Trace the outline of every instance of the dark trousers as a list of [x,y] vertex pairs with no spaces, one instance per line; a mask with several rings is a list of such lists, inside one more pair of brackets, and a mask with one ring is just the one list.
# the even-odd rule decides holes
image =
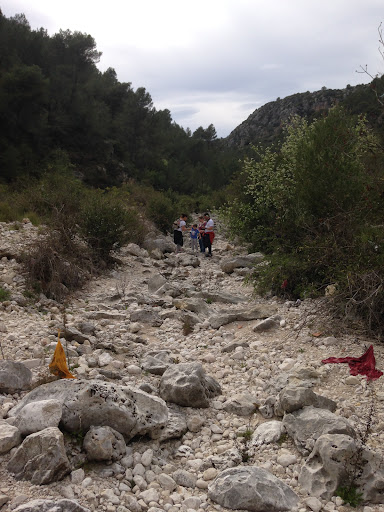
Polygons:
[[211,248],[212,246],[209,234],[205,234],[204,237],[204,246],[206,250],[208,247],[208,253],[211,254]]
[[205,249],[203,236],[200,236],[202,237],[198,239],[199,243],[200,249],[201,252],[205,252]]

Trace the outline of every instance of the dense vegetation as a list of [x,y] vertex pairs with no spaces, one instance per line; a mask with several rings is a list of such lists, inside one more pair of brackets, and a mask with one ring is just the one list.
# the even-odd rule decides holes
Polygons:
[[383,331],[384,305],[384,232],[383,217],[384,195],[384,156],[380,138],[369,128],[363,116],[353,116],[341,107],[335,107],[327,114],[311,123],[296,116],[285,126],[283,143],[266,148],[254,148],[254,158],[245,158],[242,174],[237,185],[237,196],[223,211],[232,232],[250,244],[251,248],[269,253],[269,264],[261,267],[255,273],[255,283],[260,291],[293,298],[324,295],[326,290],[337,291],[337,298],[342,307],[363,317],[370,328],[379,331]]
[[226,149],[217,138],[214,126],[200,127],[193,134],[174,123],[168,110],[155,110],[150,94],[141,86],[134,91],[130,83],[120,83],[112,67],[103,73],[96,67],[101,55],[97,50],[95,40],[89,35],[68,30],[49,36],[45,29],[32,30],[24,15],[7,18],[0,12],[0,176],[3,182],[13,181],[18,177],[26,174],[37,177],[47,170],[52,170],[52,160],[57,161],[58,150],[68,159],[84,182],[95,187],[119,185],[130,180],[135,180],[158,189],[170,189],[183,194],[207,193],[226,184],[237,167],[237,158],[232,150]]

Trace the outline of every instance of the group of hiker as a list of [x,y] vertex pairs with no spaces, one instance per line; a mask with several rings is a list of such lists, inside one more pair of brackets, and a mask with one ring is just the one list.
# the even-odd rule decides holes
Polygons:
[[214,229],[214,222],[211,218],[209,213],[207,211],[204,215],[198,216],[199,224],[193,224],[191,228],[188,228],[186,223],[188,215],[184,214],[181,214],[179,219],[174,223],[174,242],[176,246],[176,254],[183,252],[183,247],[184,243],[183,236],[183,232],[189,232],[191,243],[192,252],[199,251],[205,254],[206,257],[212,257],[212,244],[215,236]]

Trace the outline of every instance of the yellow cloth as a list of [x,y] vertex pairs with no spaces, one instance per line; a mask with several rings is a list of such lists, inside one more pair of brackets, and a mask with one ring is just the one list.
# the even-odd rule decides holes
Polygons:
[[49,369],[52,374],[57,376],[61,378],[75,378],[69,371],[67,365],[65,353],[59,338],[55,350],[52,361],[49,365]]

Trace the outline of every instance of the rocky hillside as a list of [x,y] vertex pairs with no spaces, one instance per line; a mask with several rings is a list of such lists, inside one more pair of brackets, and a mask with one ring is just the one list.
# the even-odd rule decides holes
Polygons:
[[[247,255],[229,245],[219,231],[214,242],[212,259],[188,250],[176,256],[170,239],[154,238],[146,250],[132,244],[121,249],[119,266],[88,284],[69,301],[64,315],[61,306],[41,295],[37,304],[26,297],[19,256],[27,242],[40,234],[29,222],[18,229],[0,222],[0,286],[10,291],[11,299],[0,304],[0,512],[216,512],[232,510],[318,512],[347,512],[352,509],[334,492],[353,477],[366,505],[356,509],[366,512],[384,512],[384,423],[382,379],[367,381],[363,375],[350,375],[347,364],[322,364],[322,360],[331,356],[361,356],[372,343],[378,368],[384,368],[384,346],[357,333],[344,334],[337,322],[322,314],[318,301],[291,302],[254,297],[252,288],[243,282],[252,265],[263,260],[262,254]],[[57,344],[58,330],[75,379],[58,379],[47,371]]]
[[351,87],[351,85],[344,89],[328,89],[324,87],[320,91],[312,92],[298,93],[285,98],[270,102],[254,111],[247,119],[231,132],[229,136],[225,139],[225,143],[231,147],[245,147],[250,144],[262,143],[263,144],[268,144],[278,139],[281,133],[283,124],[291,116],[296,114],[309,119],[313,119],[317,115],[322,112],[343,101],[362,86]]

